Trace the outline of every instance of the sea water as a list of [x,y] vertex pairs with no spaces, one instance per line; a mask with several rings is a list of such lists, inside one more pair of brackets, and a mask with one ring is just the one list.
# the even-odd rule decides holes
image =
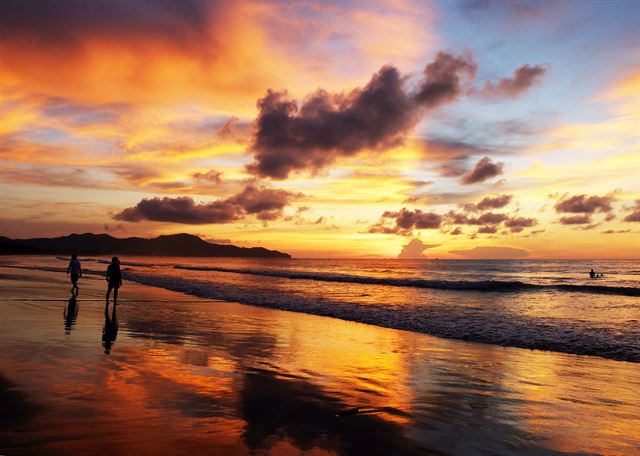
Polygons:
[[[206,298],[332,317],[374,325],[484,343],[596,356],[635,362],[640,362],[640,266],[633,260],[438,260],[346,259],[251,259],[121,256],[125,279]],[[21,267],[65,271],[67,258],[30,256],[24,257],[4,257],[0,263]],[[104,274],[108,260],[103,258],[83,258],[83,267],[88,274]],[[594,279],[588,277],[591,268],[604,276]],[[120,295],[126,298],[126,283]]]

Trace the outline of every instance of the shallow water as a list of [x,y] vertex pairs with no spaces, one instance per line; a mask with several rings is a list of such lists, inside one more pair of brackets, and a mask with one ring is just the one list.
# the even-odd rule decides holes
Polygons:
[[[409,260],[314,260],[132,257],[122,259],[126,278],[139,282],[202,297],[327,316],[374,325],[492,344],[591,355],[636,362],[640,362],[640,271],[636,262],[625,260],[576,261],[570,260],[413,261]],[[61,269],[66,267],[67,259],[50,257],[6,257],[0,261],[28,267]],[[84,268],[102,274],[106,267],[104,259],[83,259]],[[605,275],[602,279],[590,279],[587,272],[592,268]]]
[[105,338],[104,328],[115,320],[111,308],[105,320],[102,279],[83,277],[75,312],[69,313],[68,285],[63,274],[0,268],[0,293],[3,322],[0,328],[0,392],[10,411],[0,423],[0,454],[301,454],[557,454],[635,454],[640,448],[636,430],[640,424],[638,364],[591,357],[534,351],[449,340],[329,318],[198,299],[181,294],[130,283],[124,285],[115,319],[119,321],[117,334]]

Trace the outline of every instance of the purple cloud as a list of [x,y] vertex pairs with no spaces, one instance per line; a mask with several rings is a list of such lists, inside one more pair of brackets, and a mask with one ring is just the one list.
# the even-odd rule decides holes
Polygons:
[[569,197],[565,196],[554,206],[557,213],[584,213],[591,214],[597,211],[600,212],[608,212],[612,210],[611,204],[615,199],[612,195],[602,196],[590,196],[583,194]]
[[135,222],[146,220],[187,224],[216,224],[233,222],[241,219],[250,214],[255,214],[258,219],[264,221],[278,219],[282,214],[283,208],[289,204],[291,200],[299,196],[287,191],[262,187],[258,188],[249,185],[240,193],[232,197],[208,203],[197,203],[190,197],[168,198],[170,197],[144,199],[135,206],[123,210],[115,215],[114,219],[122,221]]
[[492,162],[490,158],[486,156],[479,160],[472,171],[462,176],[460,182],[466,185],[483,182],[494,177],[503,174],[504,163],[500,162]]

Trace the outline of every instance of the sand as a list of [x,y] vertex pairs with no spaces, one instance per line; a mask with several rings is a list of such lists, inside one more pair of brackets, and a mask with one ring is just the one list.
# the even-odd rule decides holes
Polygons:
[[357,455],[430,454],[557,454],[574,453],[633,454],[640,451],[640,378],[638,364],[583,356],[525,350],[451,340],[335,319],[208,300],[128,282],[122,288],[115,319],[110,305],[105,319],[104,282],[96,277],[82,278],[75,312],[68,312],[70,287],[64,274],[0,267],[0,454],[124,454],[334,454]]

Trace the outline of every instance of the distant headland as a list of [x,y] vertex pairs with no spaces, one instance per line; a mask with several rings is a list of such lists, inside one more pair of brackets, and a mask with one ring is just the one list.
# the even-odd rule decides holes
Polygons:
[[42,254],[67,254],[76,253],[80,255],[129,255],[152,256],[238,257],[291,258],[288,254],[259,247],[245,248],[232,245],[210,243],[194,235],[187,234],[163,235],[155,238],[147,239],[138,237],[116,238],[107,234],[95,234],[91,233],[75,234],[53,238],[11,239],[0,235],[0,255],[29,254],[33,255]]

